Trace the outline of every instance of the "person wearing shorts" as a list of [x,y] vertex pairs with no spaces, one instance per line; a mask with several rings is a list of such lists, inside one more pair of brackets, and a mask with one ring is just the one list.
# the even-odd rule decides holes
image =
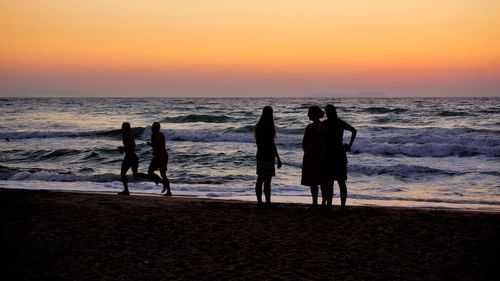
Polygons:
[[123,142],[123,146],[119,146],[118,149],[121,153],[126,153],[121,165],[121,180],[124,187],[123,191],[119,192],[118,195],[129,195],[128,182],[127,175],[126,175],[129,169],[132,169],[133,175],[138,177],[138,167],[139,163],[138,158],[135,152],[135,147],[136,147],[134,135],[130,131],[130,123],[124,122],[121,128]]
[[[338,182],[340,192],[341,205],[339,209],[344,210],[346,205],[347,193],[347,188],[346,184],[347,176],[347,157],[346,152],[350,151],[358,131],[353,127],[338,117],[336,109],[331,103],[324,108],[328,119],[322,122],[325,128],[325,147],[323,165],[323,185],[322,189],[326,193],[328,209],[332,204],[334,180]],[[343,135],[345,130],[352,132],[349,144],[343,144]]]
[[[157,121],[152,124],[151,142],[146,143],[151,146],[153,150],[153,157],[150,163],[148,170],[148,177],[152,180],[157,184],[161,182],[163,186],[161,193],[167,196],[172,196],[169,180],[166,174],[168,161],[168,153],[166,149],[166,145],[164,133],[160,132],[160,125]],[[156,169],[160,171],[160,177],[155,173]]]

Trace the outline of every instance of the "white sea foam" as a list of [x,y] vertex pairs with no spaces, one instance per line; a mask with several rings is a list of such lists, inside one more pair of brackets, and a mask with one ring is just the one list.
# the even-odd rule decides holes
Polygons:
[[45,171],[39,171],[34,173],[26,171],[22,171],[15,174],[8,178],[8,180],[19,181],[26,181],[30,180],[47,181],[70,182],[81,182],[85,181],[94,182],[109,182],[118,180],[121,178],[117,175],[113,174],[91,175],[86,175],[64,174],[55,172]]
[[82,132],[74,131],[27,131],[17,132],[0,132],[0,138],[3,139],[9,138],[11,140],[25,139],[40,138],[70,138],[90,136],[94,136],[98,134],[98,131],[80,131]]
[[[500,157],[500,139],[496,134],[472,132],[464,129],[450,129],[420,128],[414,129],[388,128],[382,131],[378,128],[364,129],[359,130],[357,140],[353,147],[353,152],[362,153],[368,153],[380,155],[394,155],[398,154],[415,157],[435,157],[484,155],[494,157]],[[251,143],[255,142],[253,135],[249,133],[229,133],[205,130],[164,130],[167,141],[184,142],[218,142]],[[119,139],[119,132],[115,130],[105,130],[103,131],[87,131],[75,132],[63,131],[41,132],[6,132],[0,133],[0,138],[8,138],[12,140],[38,138],[65,138],[92,137],[105,138],[110,136],[114,139]],[[302,139],[301,135],[280,134],[276,141],[278,145],[293,146],[300,146]],[[149,140],[151,132],[150,127],[145,127],[139,139]]]

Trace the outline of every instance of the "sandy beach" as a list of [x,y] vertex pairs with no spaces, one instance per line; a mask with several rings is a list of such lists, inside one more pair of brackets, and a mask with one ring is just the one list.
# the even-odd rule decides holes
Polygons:
[[0,251],[2,280],[257,280],[275,279],[289,280],[498,280],[500,259],[500,214],[496,213],[377,207],[351,207],[344,213],[334,210],[330,212],[310,211],[303,204],[276,204],[274,209],[258,210],[254,203],[173,197],[145,196],[120,196],[109,194],[94,194],[0,189]]

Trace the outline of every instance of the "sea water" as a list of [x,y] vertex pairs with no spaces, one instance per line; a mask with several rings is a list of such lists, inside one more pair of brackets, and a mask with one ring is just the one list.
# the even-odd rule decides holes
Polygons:
[[[335,104],[340,117],[358,130],[356,140],[348,157],[348,186],[350,202],[379,205],[395,202],[399,205],[444,207],[455,206],[495,210],[500,210],[500,98],[398,98],[376,99],[280,98],[261,99],[253,98],[123,98],[119,99],[97,98],[9,98],[0,100],[0,188],[56,189],[60,190],[116,192],[122,189],[119,174],[123,155],[115,148],[121,144],[120,128],[123,121],[130,122],[136,137],[137,151],[140,161],[139,172],[145,172],[152,157],[151,148],[145,144],[150,138],[152,122],[159,121],[166,136],[169,155],[168,174],[174,195],[231,198],[253,198],[256,175],[256,147],[252,132],[264,106],[273,106],[277,134],[276,142],[283,164],[272,183],[272,194],[277,198],[295,198],[290,201],[309,202],[310,188],[300,185],[303,152],[301,144],[305,127],[308,123],[307,110],[312,105]],[[152,182],[130,177],[130,192],[159,194],[161,189]],[[344,139],[347,143],[351,134],[345,131]]]

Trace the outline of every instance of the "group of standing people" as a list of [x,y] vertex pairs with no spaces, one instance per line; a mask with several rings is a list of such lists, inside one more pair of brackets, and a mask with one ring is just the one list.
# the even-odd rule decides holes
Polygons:
[[[334,180],[339,184],[341,203],[341,209],[345,208],[347,197],[347,160],[346,151],[350,151],[356,135],[357,130],[353,127],[338,117],[335,107],[330,104],[325,107],[325,112],[318,106],[311,106],[308,111],[308,116],[312,123],[308,124],[305,130],[302,145],[304,152],[302,170],[301,185],[310,186],[312,198],[312,208],[318,208],[318,194],[321,187],[322,201],[322,206],[330,209],[332,205]],[[257,145],[257,180],[255,189],[258,204],[262,206],[262,185],[264,185],[265,202],[268,206],[271,201],[271,180],[275,173],[275,159],[278,170],[282,165],[274,140],[276,136],[276,131],[273,118],[273,109],[267,105],[263,110],[261,117],[255,128],[254,133]],[[348,144],[343,143],[344,130],[351,131],[351,137]],[[326,113],[327,119],[323,121],[320,120]]]
[[[345,207],[347,196],[346,182],[347,178],[347,162],[346,151],[350,151],[356,135],[356,129],[338,117],[335,107],[330,104],[325,107],[325,112],[318,106],[311,106],[308,111],[308,116],[312,123],[308,124],[305,130],[302,145],[304,152],[302,170],[301,184],[310,187],[312,198],[312,208],[318,208],[318,193],[321,188],[322,200],[322,207],[331,208],[332,204],[334,181],[337,181],[340,189],[341,209]],[[147,175],[138,172],[138,158],[135,152],[135,139],[128,122],[124,122],[121,129],[123,140],[123,146],[118,147],[119,151],[125,155],[121,168],[121,178],[124,188],[118,195],[129,195],[127,172],[131,168],[135,177],[148,177],[157,184],[161,182],[163,184],[162,195],[172,196],[169,180],[166,174],[168,161],[168,154],[165,142],[165,137],[160,130],[160,125],[157,121],[152,124],[151,141],[146,143],[153,149],[153,157],[149,166]],[[255,188],[258,206],[270,206],[271,201],[271,182],[276,173],[275,166],[279,169],[283,166],[275,143],[276,133],[272,107],[264,106],[261,117],[253,130],[257,147],[257,179]],[[351,131],[351,136],[349,144],[343,144],[343,134],[345,130]],[[327,120],[320,121],[326,112]],[[262,191],[264,191],[265,205],[262,199]],[[160,171],[160,177],[155,173],[156,169]]]

